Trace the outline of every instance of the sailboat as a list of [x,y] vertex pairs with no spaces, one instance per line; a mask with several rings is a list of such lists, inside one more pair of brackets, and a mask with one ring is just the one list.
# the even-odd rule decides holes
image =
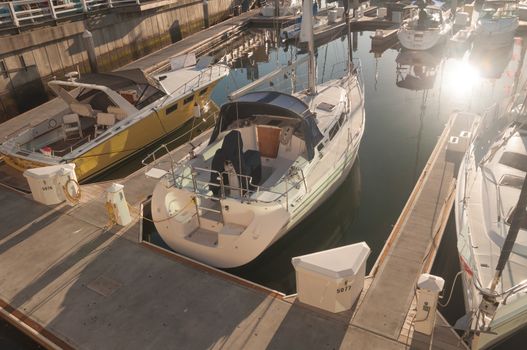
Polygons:
[[469,149],[461,164],[457,181],[455,212],[456,216],[457,242],[462,276],[465,305],[467,314],[457,323],[457,327],[466,329],[472,335],[471,348],[476,349],[488,348],[500,342],[527,324],[527,218],[525,214],[527,194],[527,116],[524,99],[515,99],[505,114],[487,113],[479,123]]
[[452,33],[452,24],[450,18],[444,18],[441,8],[432,5],[428,5],[423,1],[418,1],[416,5],[406,6],[403,10],[403,14],[406,19],[402,22],[397,34],[397,36],[402,46],[411,50],[426,50],[430,49],[446,39]]
[[365,116],[363,89],[359,63],[353,63],[348,56],[348,68],[345,77],[316,84],[311,0],[304,0],[301,40],[307,40],[309,51],[308,88],[291,94],[273,91],[262,91],[231,95],[232,100],[222,106],[209,141],[198,146],[186,157],[175,164],[160,180],[153,192],[151,200],[152,218],[161,237],[175,251],[205,263],[222,268],[231,268],[247,264],[296,226],[332,194],[347,177],[356,158],[363,133]]

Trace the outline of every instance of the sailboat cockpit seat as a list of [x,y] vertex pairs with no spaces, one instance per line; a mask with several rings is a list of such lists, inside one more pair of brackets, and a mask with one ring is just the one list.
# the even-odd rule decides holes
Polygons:
[[71,103],[70,106],[71,111],[81,117],[83,117],[96,118],[96,114],[97,112],[93,109],[91,105],[86,103]]
[[97,113],[97,121],[95,125],[95,129],[94,136],[97,137],[109,128],[113,126],[115,123],[115,119],[116,121],[115,115],[110,113]]
[[118,122],[126,118],[127,117],[127,113],[122,109],[120,107],[112,106],[108,106],[107,109],[107,113],[113,114]]
[[246,150],[243,155],[244,165],[243,174],[252,177],[252,182],[251,180],[252,185],[259,185],[262,178],[262,171],[261,156],[259,151],[255,150]]
[[[219,185],[220,181],[216,172],[221,173],[225,172],[225,163],[230,162],[233,166],[237,174],[244,175],[252,177],[252,184],[256,185],[259,184],[261,177],[261,163],[260,152],[256,150],[251,150],[243,151],[243,142],[241,134],[238,130],[232,130],[223,139],[222,147],[218,149],[213,157],[211,164],[211,170],[216,171],[211,173],[210,182]],[[220,187],[216,185],[211,185],[210,189],[216,197],[220,191]],[[241,179],[240,186],[247,189],[250,185]],[[223,183],[228,186],[228,177],[226,173],[223,176]]]
[[243,142],[241,134],[238,130],[231,130],[225,137],[222,144],[222,147],[226,161],[230,161],[233,165],[235,170],[239,174],[241,169],[243,169]]
[[81,124],[79,116],[75,113],[70,114],[63,115],[63,120],[62,127],[64,135],[64,140],[81,139],[83,136]]

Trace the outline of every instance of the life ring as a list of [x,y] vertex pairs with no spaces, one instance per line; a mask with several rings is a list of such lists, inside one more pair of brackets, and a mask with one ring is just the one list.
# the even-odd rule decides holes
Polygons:
[[[67,200],[71,203],[76,204],[80,202],[81,196],[81,189],[79,184],[75,179],[71,178],[69,178],[64,185],[63,188],[64,193]],[[68,189],[68,185],[71,183],[75,185],[74,186],[76,189],[75,193],[70,193]]]

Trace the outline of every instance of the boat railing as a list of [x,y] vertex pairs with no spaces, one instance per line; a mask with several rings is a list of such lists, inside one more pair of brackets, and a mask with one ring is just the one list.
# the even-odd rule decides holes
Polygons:
[[[142,163],[146,170],[147,171],[153,168],[170,169],[172,173],[175,173],[175,169],[185,162],[187,158],[183,158],[179,160],[174,159],[171,149],[182,142],[182,140],[191,138],[195,130],[200,129],[205,122],[202,118],[198,118],[198,123],[195,123],[189,130],[166,143],[160,145],[155,150],[148,154],[143,158]],[[211,116],[216,115],[218,112],[214,112]],[[168,167],[163,165],[168,163]],[[197,146],[191,144],[192,147]]]
[[[285,189],[281,191],[253,184],[251,175],[235,174],[238,179],[239,186],[224,183],[223,179],[233,175],[227,171],[222,172],[214,170],[198,167],[194,167],[185,163],[185,165],[181,165],[171,172],[169,176],[170,181],[166,186],[173,186],[179,188],[183,188],[191,185],[194,192],[197,195],[204,198],[213,199],[237,198],[243,202],[275,203],[279,203],[284,199],[287,211],[289,207],[289,198],[290,192],[303,186],[307,193],[307,185],[303,170],[300,168],[293,166],[289,168],[288,172],[282,181]],[[258,198],[258,195],[264,192],[274,195],[273,199],[266,200]],[[211,187],[219,188],[219,192],[216,196],[210,192]],[[216,177],[218,182],[213,182],[209,180],[199,180],[204,176],[210,179]]]
[[[176,88],[172,91],[168,92],[168,96],[174,95],[179,96],[183,95],[191,91],[195,91],[195,89],[201,87],[203,83],[202,80],[207,79],[205,82],[208,83],[212,81],[213,77],[220,76],[222,69],[228,69],[225,65],[219,64],[215,64],[200,72],[199,75],[190,80],[186,82],[182,85]],[[214,73],[215,69],[216,71],[215,75]]]

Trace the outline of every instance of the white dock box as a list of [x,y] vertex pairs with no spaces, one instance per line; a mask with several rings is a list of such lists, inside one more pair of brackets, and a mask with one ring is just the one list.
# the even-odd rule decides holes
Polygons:
[[321,309],[336,313],[348,310],[355,304],[363,288],[367,258],[371,251],[365,242],[349,245],[324,251],[293,258],[292,263],[296,271],[296,282],[299,301]]
[[35,168],[26,170],[23,175],[27,180],[34,200],[47,205],[53,205],[58,204],[66,200],[63,187],[70,178],[76,181],[75,164],[62,164],[59,165]]

